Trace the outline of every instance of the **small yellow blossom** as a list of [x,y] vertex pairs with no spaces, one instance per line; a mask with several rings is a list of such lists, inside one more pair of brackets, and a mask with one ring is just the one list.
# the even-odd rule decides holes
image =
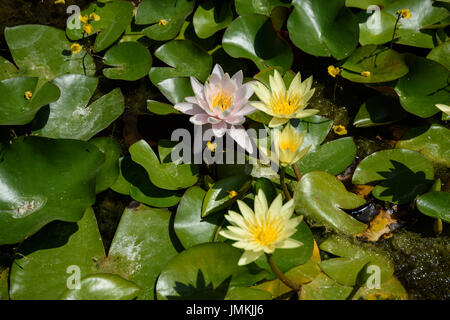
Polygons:
[[210,141],[209,140],[206,144],[207,148],[211,151],[213,152],[215,151],[217,147],[217,143],[213,143]]
[[92,25],[90,24],[85,24],[83,27],[83,31],[87,33],[88,34],[92,33]]
[[94,12],[92,12],[89,17],[91,19],[89,20],[100,21],[101,19],[101,17],[97,14]]
[[225,218],[232,224],[220,232],[222,236],[235,241],[232,245],[245,251],[238,262],[238,265],[246,265],[254,261],[265,253],[272,254],[277,248],[286,249],[295,248],[303,245],[303,243],[291,238],[297,231],[297,227],[302,221],[303,216],[296,216],[291,218],[294,212],[295,206],[294,200],[292,199],[283,205],[282,200],[282,195],[278,194],[274,201],[269,205],[266,197],[261,188],[255,197],[254,206],[254,211],[246,204],[238,199],[237,203],[241,214],[233,211],[229,211]]
[[167,20],[163,19],[161,19],[158,23],[159,26],[166,26],[167,24]]
[[55,3],[53,4],[65,4],[65,0],[57,0],[53,2]]
[[409,9],[400,9],[402,10],[398,10],[397,13],[399,15],[403,18],[408,19],[411,17],[411,14]]
[[338,67],[336,67],[332,65],[328,66],[328,72],[332,77],[336,77],[341,71],[342,70]]
[[363,71],[362,73],[361,71],[361,76],[366,77],[370,77],[371,73],[370,71]]
[[236,191],[232,190],[227,192],[229,193],[229,199],[231,199],[237,196],[238,194]]
[[341,125],[335,125],[337,126],[333,126],[333,130],[336,134],[341,135],[345,135],[347,134],[347,130],[346,130],[345,126]]
[[33,94],[31,91],[27,91],[24,93],[24,97],[28,100],[30,100],[32,98]]
[[83,16],[81,15],[79,16],[79,20],[83,23],[87,23],[89,19],[88,15],[87,14]]
[[73,43],[71,46],[71,49],[72,53],[76,54],[77,53],[81,51],[82,50],[82,46],[81,45],[77,43]]

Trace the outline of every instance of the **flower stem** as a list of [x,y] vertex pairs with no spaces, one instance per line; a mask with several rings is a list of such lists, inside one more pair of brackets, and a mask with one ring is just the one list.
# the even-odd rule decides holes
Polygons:
[[285,181],[285,174],[286,168],[282,166],[280,168],[280,183],[286,198],[286,200],[290,200],[292,198],[290,194],[286,184]]
[[297,164],[295,163],[291,165],[293,166],[292,167],[295,173],[297,179],[299,182],[301,178],[301,174]]
[[296,284],[284,275],[274,262],[272,254],[268,254],[266,253],[267,260],[272,270],[279,280],[282,281],[285,285],[294,290],[297,292],[301,289],[301,286]]
[[394,41],[396,34],[398,23],[400,19],[400,15],[398,15],[394,26],[394,29],[390,45],[390,49],[392,49]]

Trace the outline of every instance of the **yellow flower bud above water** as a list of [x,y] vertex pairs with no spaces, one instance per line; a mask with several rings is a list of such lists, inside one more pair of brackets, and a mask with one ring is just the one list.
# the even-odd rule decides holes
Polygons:
[[341,70],[339,67],[336,67],[332,65],[328,66],[328,71],[329,75],[332,75],[330,76],[335,77],[340,74]]
[[83,27],[83,31],[87,33],[88,34],[92,33],[92,25],[90,24],[85,24]]
[[333,130],[336,134],[341,135],[345,135],[347,134],[347,130],[346,130],[345,126],[341,125],[335,125],[337,126],[333,126]]
[[79,20],[83,23],[87,23],[89,19],[89,17],[87,14],[83,16],[81,15],[79,16]]
[[31,91],[26,91],[24,94],[25,99],[30,100],[32,98],[33,94]]
[[369,77],[371,74],[371,72],[369,71],[363,71],[362,73],[361,71],[361,76],[365,77]]
[[77,43],[73,43],[71,46],[71,52],[75,54],[81,51],[82,50],[82,46],[81,45]]
[[411,16],[410,10],[408,9],[400,9],[402,10],[398,10],[397,13],[399,16],[405,19],[409,19]]
[[96,21],[100,21],[101,19],[101,17],[97,14],[94,12],[92,12],[89,17],[90,19]]
[[236,191],[232,190],[227,192],[229,193],[229,196],[230,200],[231,199],[237,196],[238,194]]
[[167,20],[163,19],[161,19],[160,21],[159,19],[158,25],[161,26],[166,26],[167,24]]

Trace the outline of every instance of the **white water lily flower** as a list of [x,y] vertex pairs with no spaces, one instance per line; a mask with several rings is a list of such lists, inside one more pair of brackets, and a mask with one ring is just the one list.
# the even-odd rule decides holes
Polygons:
[[256,111],[249,103],[248,99],[253,95],[252,83],[243,84],[243,74],[241,70],[230,78],[229,74],[224,72],[222,68],[216,64],[210,77],[203,86],[197,79],[191,77],[190,80],[195,96],[185,98],[187,102],[177,103],[174,108],[186,114],[191,115],[190,121],[196,125],[211,125],[215,137],[221,138],[226,132],[243,148],[252,153],[253,149],[250,138],[242,125],[245,121],[245,116]]
[[269,124],[269,127],[275,127],[283,125],[291,119],[296,118],[303,118],[314,115],[320,111],[312,108],[305,110],[309,100],[313,95],[316,89],[311,89],[312,83],[312,76],[302,82],[300,73],[297,73],[287,90],[284,82],[279,72],[275,69],[274,76],[269,76],[270,90],[264,84],[257,82],[254,87],[254,91],[261,101],[259,102],[252,102],[251,105],[273,117]]
[[450,115],[450,106],[443,104],[436,104],[435,106],[443,112],[447,114],[448,115]]
[[309,150],[311,146],[301,149],[304,139],[306,131],[300,132],[294,128],[289,123],[282,131],[278,129],[274,129],[274,143],[275,151],[281,164],[285,166],[294,164],[298,162]]
[[282,194],[278,195],[269,207],[264,193],[260,188],[254,202],[254,211],[242,201],[238,200],[238,205],[242,215],[230,210],[225,217],[232,224],[226,230],[222,230],[220,234],[225,237],[237,241],[232,245],[245,250],[237,265],[245,265],[254,261],[265,253],[270,254],[274,252],[276,248],[295,248],[304,244],[290,237],[296,233],[297,227],[302,221],[302,216],[291,218],[294,211],[294,203],[293,199],[289,200],[286,204],[282,205]]

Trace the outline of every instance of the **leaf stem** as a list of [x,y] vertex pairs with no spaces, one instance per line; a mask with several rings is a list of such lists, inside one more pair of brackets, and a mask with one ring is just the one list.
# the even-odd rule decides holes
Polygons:
[[272,254],[267,254],[266,252],[266,257],[269,264],[272,270],[279,280],[283,282],[285,285],[294,290],[297,292],[301,289],[301,286],[295,283],[285,276],[277,266],[274,261]]
[[285,174],[286,168],[282,166],[280,168],[280,183],[286,198],[288,201],[292,198],[290,194],[286,184],[285,181]]

